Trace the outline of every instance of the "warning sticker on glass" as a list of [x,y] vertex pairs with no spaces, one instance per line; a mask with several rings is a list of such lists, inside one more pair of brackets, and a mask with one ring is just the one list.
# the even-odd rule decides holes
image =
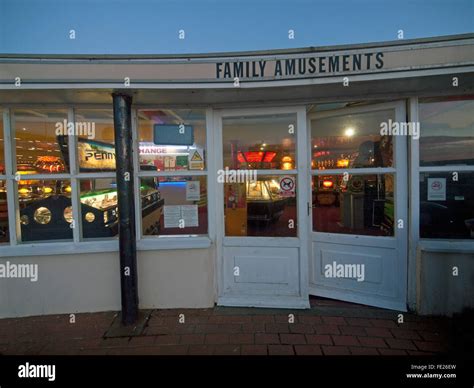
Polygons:
[[186,200],[189,201],[199,201],[200,199],[200,182],[198,181],[187,181],[186,184]]
[[189,169],[192,170],[203,170],[204,168],[204,154],[203,149],[197,148],[195,150],[191,150],[188,157],[188,161]]
[[289,176],[285,176],[281,178],[280,177],[279,186],[279,193],[281,196],[288,197],[294,197],[296,192],[296,184],[295,177]]
[[446,199],[446,178],[428,178],[428,196],[427,200],[430,201],[445,201]]

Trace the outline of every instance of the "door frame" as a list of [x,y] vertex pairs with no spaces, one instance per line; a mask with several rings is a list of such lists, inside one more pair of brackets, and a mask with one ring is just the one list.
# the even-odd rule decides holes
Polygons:
[[[232,247],[234,241],[236,246],[246,246],[257,247],[261,246],[278,247],[299,247],[299,271],[299,296],[256,296],[248,306],[288,308],[309,308],[308,269],[309,226],[308,207],[309,202],[308,193],[308,172],[306,144],[308,134],[307,127],[306,106],[294,106],[288,105],[283,107],[269,107],[213,109],[213,141],[214,149],[212,153],[214,169],[209,175],[209,179],[215,179],[216,199],[215,223],[216,239],[216,255],[217,305],[244,306],[244,298],[224,295],[224,241]],[[297,169],[288,171],[288,174],[296,173],[297,181],[297,225],[298,237],[225,237],[224,222],[224,194],[221,184],[217,182],[217,170],[223,168],[223,151],[222,134],[223,128],[222,121],[224,117],[247,116],[257,116],[273,114],[287,114],[292,113],[296,115],[296,142],[295,146]],[[282,170],[268,170],[268,175],[273,172]]]
[[[408,231],[409,227],[408,208],[408,172],[410,164],[408,157],[408,136],[394,136],[395,143],[394,168],[384,168],[370,169],[372,173],[395,173],[395,198],[394,227],[395,233],[394,237],[388,237],[378,236],[376,245],[382,246],[391,245],[398,251],[398,262],[400,274],[400,286],[397,300],[390,302],[383,301],[380,303],[376,300],[369,304],[378,307],[407,311],[408,263]],[[314,295],[357,303],[367,304],[364,297],[357,294],[349,295],[344,295],[344,300],[340,297],[347,291],[333,291],[323,287],[318,288],[309,283],[313,261],[313,236],[316,235],[320,238],[324,238],[331,242],[357,245],[357,242],[366,241],[374,242],[374,237],[368,236],[317,232],[313,232],[312,219],[312,210],[308,218],[309,229],[308,268],[308,291],[310,295]],[[395,109],[395,120],[407,121],[406,100],[394,101],[356,107],[343,108],[315,113],[307,114],[307,145],[306,149],[308,166],[311,166],[311,121],[318,118],[332,117],[342,115],[372,112],[387,109]],[[342,169],[326,170],[328,175],[335,173],[342,174]],[[313,175],[310,167],[308,173],[308,181],[311,182]],[[398,220],[403,220],[403,229],[397,228]],[[356,171],[363,172],[370,170],[365,168],[361,168]],[[312,207],[312,196],[309,192],[309,199]],[[311,184],[308,184],[309,189],[311,192]]]

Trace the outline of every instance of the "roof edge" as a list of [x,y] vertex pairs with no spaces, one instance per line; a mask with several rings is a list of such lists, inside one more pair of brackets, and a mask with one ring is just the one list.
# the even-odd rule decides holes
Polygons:
[[0,53],[0,58],[25,59],[88,59],[92,60],[109,59],[169,59],[192,58],[216,58],[246,56],[259,56],[312,53],[313,52],[320,52],[337,51],[351,49],[357,49],[393,46],[401,46],[417,44],[474,39],[474,33],[465,33],[467,34],[446,35],[433,37],[409,39],[376,42],[327,46],[312,46],[299,48],[285,49],[258,50],[250,51],[222,52],[179,54],[36,54]]

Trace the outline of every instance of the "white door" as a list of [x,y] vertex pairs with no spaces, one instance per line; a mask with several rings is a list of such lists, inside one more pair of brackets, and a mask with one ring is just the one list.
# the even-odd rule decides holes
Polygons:
[[407,189],[407,137],[402,135],[392,136],[381,131],[387,128],[396,129],[396,125],[406,122],[404,102],[389,103],[308,114],[309,139],[308,146],[311,182],[311,250],[309,262],[309,294],[391,309],[406,310],[407,270],[407,214],[408,210]]
[[303,308],[309,307],[307,270],[308,266],[308,193],[306,145],[306,111],[304,107],[294,108],[282,108],[215,111],[216,149],[217,209],[218,305]]

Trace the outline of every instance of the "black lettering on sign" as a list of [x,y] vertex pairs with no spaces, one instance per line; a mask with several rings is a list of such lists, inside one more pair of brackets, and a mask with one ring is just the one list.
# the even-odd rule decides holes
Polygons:
[[[364,71],[384,68],[384,53],[380,52],[372,53],[363,53],[319,56],[299,58],[275,59],[274,77],[279,77],[306,76],[314,74],[335,73],[348,73],[352,71]],[[266,60],[260,60],[256,61],[216,62],[216,79],[236,79],[265,77]]]

